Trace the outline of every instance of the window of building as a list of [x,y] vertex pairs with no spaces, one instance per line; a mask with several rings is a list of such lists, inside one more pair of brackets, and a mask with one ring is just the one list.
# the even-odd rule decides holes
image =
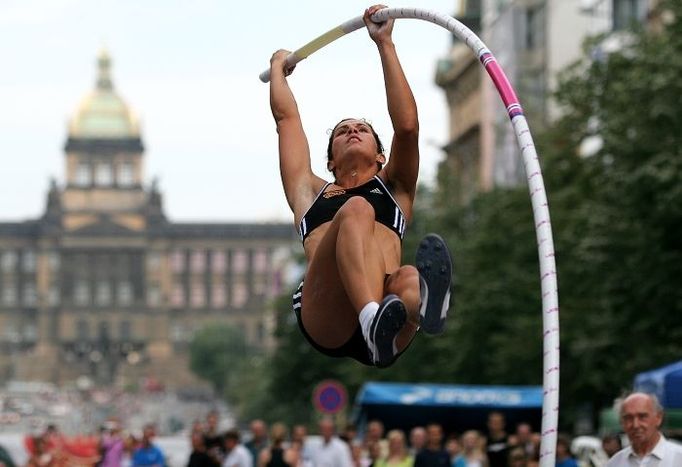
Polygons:
[[37,339],[37,327],[33,324],[27,324],[24,328],[23,333],[25,342],[35,342]]
[[114,267],[115,261],[112,261],[111,255],[103,254],[97,254],[95,255],[90,255],[88,259],[88,270],[94,274],[97,279],[101,278],[110,273]]
[[638,22],[642,18],[642,14],[641,10],[643,9],[642,0],[613,0],[613,30],[620,30],[630,28],[634,23]]
[[91,184],[91,168],[89,164],[85,162],[79,162],[76,168],[75,177],[75,184],[82,187],[87,186]]
[[122,253],[107,257],[110,264],[113,264],[114,269],[118,275],[125,276],[129,275],[133,268],[133,262],[134,258],[133,255]]
[[90,335],[88,322],[82,319],[77,321],[76,328],[77,339],[80,341],[85,341],[89,339]]
[[14,251],[5,251],[2,255],[1,262],[2,272],[14,272],[17,262],[17,253]]
[[266,276],[263,274],[259,274],[254,277],[252,283],[253,290],[253,294],[257,296],[265,296],[267,287]]
[[10,281],[8,281],[3,284],[2,293],[2,301],[5,306],[12,306],[16,305],[17,299],[17,291],[16,284]]
[[24,283],[23,297],[23,301],[24,305],[31,307],[37,305],[37,292],[35,283],[31,282]]
[[157,285],[153,284],[148,286],[147,293],[147,302],[148,306],[153,307],[158,307],[161,303],[161,293],[160,289]]
[[534,50],[543,46],[545,40],[544,25],[545,21],[544,14],[544,5],[539,5],[537,6],[529,7],[526,11],[526,22],[524,46],[526,50]]
[[132,163],[125,162],[118,165],[117,181],[118,185],[122,187],[131,187],[134,183],[134,176],[133,167]]
[[213,282],[211,289],[211,304],[213,308],[224,308],[226,304],[226,288],[224,282]]
[[101,162],[96,165],[95,177],[95,181],[96,185],[101,186],[110,186],[113,182],[113,177],[112,168],[110,164]]
[[170,335],[170,339],[175,342],[181,342],[185,340],[188,334],[182,326],[183,325],[175,324],[171,326]]
[[117,296],[117,301],[119,305],[124,306],[128,306],[132,304],[133,300],[133,291],[132,284],[127,281],[120,281],[118,285]]
[[30,250],[24,250],[22,260],[22,265],[24,272],[35,272],[36,268],[36,255],[34,251]]
[[180,307],[184,306],[185,301],[185,297],[183,284],[178,282],[173,285],[171,296],[171,305],[175,307]]
[[157,252],[150,252],[147,256],[147,267],[150,272],[157,272],[160,270],[161,262],[161,255]]
[[180,273],[184,271],[184,264],[185,256],[183,251],[177,250],[171,253],[171,266],[172,270],[176,273]]
[[21,340],[20,334],[14,326],[10,325],[6,325],[1,329],[3,338],[8,341],[15,343]]
[[466,0],[464,3],[464,8],[465,14],[469,15],[476,14],[480,14],[481,12],[481,0]]
[[48,293],[47,299],[49,307],[50,306],[58,306],[60,303],[60,290],[58,286],[54,285],[49,288]]
[[254,251],[253,258],[253,266],[254,272],[259,273],[266,272],[267,268],[268,257],[266,249],[258,249]]
[[236,280],[232,285],[231,303],[232,307],[236,308],[240,308],[244,306],[248,299],[248,288],[246,282],[242,280]]
[[269,293],[270,297],[274,297],[282,293],[284,287],[283,272],[282,270],[273,270],[270,280]]
[[131,322],[127,320],[124,320],[120,322],[120,336],[119,336],[122,341],[131,341],[133,337],[132,333],[132,329]]
[[102,341],[108,341],[110,338],[109,323],[105,321],[101,321],[98,326],[98,338]]
[[48,264],[50,271],[54,272],[59,270],[60,266],[60,258],[59,253],[53,251],[48,254]]
[[215,274],[223,274],[226,270],[226,256],[225,251],[217,250],[212,252],[211,262],[212,270]]
[[205,262],[206,255],[205,251],[201,250],[196,250],[191,253],[190,262],[190,268],[193,273],[203,273],[205,269],[206,261]]
[[492,6],[493,7],[493,11],[495,15],[499,15],[503,13],[508,7],[511,1],[512,0],[496,0]]
[[87,306],[90,302],[90,293],[89,286],[88,282],[82,279],[77,279],[74,288],[74,295],[73,299],[75,304],[79,306]]
[[107,280],[102,280],[97,283],[96,289],[95,300],[96,305],[101,306],[107,306],[111,304],[112,296],[111,289],[111,285]]
[[203,283],[198,282],[194,282],[191,286],[190,293],[190,302],[192,307],[197,308],[204,307],[206,302],[205,295],[205,288]]
[[237,274],[241,274],[247,272],[248,262],[248,253],[244,250],[235,250],[232,254],[232,272]]

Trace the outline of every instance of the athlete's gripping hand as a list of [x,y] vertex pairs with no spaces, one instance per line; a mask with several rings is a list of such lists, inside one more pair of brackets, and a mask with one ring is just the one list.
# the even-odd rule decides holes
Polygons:
[[291,66],[287,65],[286,59],[291,53],[289,50],[280,49],[273,54],[270,60],[271,73],[282,71],[284,76],[288,76],[292,73],[295,68],[295,65]]
[[391,37],[394,23],[394,19],[389,19],[386,21],[380,23],[376,23],[371,20],[371,16],[379,10],[387,8],[387,5],[374,5],[365,10],[363,17],[364,22],[371,38],[375,43],[379,44],[383,42],[391,42]]

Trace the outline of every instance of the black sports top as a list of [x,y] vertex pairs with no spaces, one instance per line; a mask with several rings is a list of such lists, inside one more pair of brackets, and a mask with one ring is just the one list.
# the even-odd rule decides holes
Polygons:
[[318,194],[313,203],[301,219],[299,226],[299,235],[304,243],[310,232],[322,224],[331,221],[338,210],[347,200],[354,196],[360,196],[367,200],[374,208],[376,221],[391,229],[402,240],[405,231],[406,221],[404,214],[386,185],[377,175],[364,184],[353,188],[337,188],[324,192],[331,183],[325,184]]

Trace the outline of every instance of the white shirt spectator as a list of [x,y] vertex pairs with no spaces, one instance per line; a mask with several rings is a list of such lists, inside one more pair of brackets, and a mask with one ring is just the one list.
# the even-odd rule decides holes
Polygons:
[[350,449],[347,443],[336,437],[332,437],[327,443],[323,442],[314,448],[312,452],[312,465],[315,467],[353,467],[353,463]]
[[682,466],[682,446],[678,444],[670,442],[661,434],[659,441],[651,452],[640,458],[629,446],[616,453],[609,461],[605,467],[678,467]]
[[252,456],[248,449],[241,444],[237,444],[227,455],[223,462],[222,467],[253,467],[253,461]]

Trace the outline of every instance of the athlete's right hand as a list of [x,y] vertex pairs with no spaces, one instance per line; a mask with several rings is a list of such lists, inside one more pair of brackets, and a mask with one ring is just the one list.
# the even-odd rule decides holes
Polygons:
[[291,53],[289,50],[280,49],[273,54],[270,61],[271,68],[271,72],[275,70],[282,70],[285,76],[289,76],[293,71],[295,69],[295,65],[291,66],[287,65],[286,59]]

